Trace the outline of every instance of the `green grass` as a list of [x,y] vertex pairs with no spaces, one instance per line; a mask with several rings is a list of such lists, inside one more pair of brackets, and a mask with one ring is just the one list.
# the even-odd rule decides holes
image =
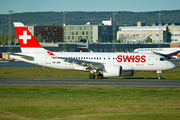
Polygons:
[[[55,86],[51,87],[39,86],[0,86],[0,119],[7,120],[45,120],[43,119],[58,120],[60,119],[65,120],[118,120],[120,119],[125,120],[145,120],[176,120],[180,119],[180,88],[140,88],[118,87],[59,87]],[[64,70],[51,69],[47,68],[29,67],[0,67],[0,77],[13,77],[36,78],[47,78],[45,77],[54,78],[88,78],[89,72],[78,71]],[[153,78],[157,78],[157,72],[144,72],[140,71],[135,73],[134,77],[117,77],[120,78],[146,78],[144,79]],[[164,71],[162,77],[166,79],[180,79],[180,69],[172,69],[174,70]]]
[[0,86],[0,119],[11,120],[29,120],[33,119],[38,120],[48,119],[53,120],[57,120],[61,119],[66,120],[111,120],[120,120],[118,119],[127,120],[125,119],[132,120],[136,119],[138,120],[142,119],[149,120],[176,120],[180,119],[180,88],[140,88],[118,87],[61,87],[25,86]]
[[[31,67],[30,67],[0,67],[0,77],[23,78],[88,78],[89,74],[89,72],[80,71],[66,70],[62,70],[50,68]],[[138,78],[151,79],[149,78],[157,79],[158,74],[155,72],[148,72],[138,71],[136,72],[135,72],[134,76],[126,77],[112,77],[115,78]],[[180,69],[176,68],[175,69],[166,71],[163,71],[163,73],[161,75],[162,78],[167,79],[180,79]]]

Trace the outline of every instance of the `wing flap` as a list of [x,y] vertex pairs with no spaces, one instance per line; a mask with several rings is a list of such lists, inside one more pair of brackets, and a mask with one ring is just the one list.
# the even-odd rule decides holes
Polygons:
[[[102,69],[103,65],[102,63],[89,61],[77,59],[69,58],[62,58],[60,59],[64,59],[65,62],[76,64],[80,66],[82,66],[82,68],[87,70],[98,69]],[[76,68],[79,69],[79,68],[80,67]]]

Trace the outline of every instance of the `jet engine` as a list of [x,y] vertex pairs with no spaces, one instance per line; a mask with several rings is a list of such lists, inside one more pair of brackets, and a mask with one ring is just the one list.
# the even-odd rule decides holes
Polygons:
[[132,70],[121,70],[123,69],[122,66],[116,65],[104,65],[103,70],[103,75],[106,77],[113,77],[117,76],[115,77],[122,76],[133,76],[134,75],[134,71]]
[[104,65],[103,70],[103,74],[105,77],[116,76],[121,76],[122,67],[121,66],[113,65]]

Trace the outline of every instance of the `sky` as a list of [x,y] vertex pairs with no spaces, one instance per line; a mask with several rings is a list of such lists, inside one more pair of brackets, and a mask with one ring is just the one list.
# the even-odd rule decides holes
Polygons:
[[180,0],[0,0],[0,14],[8,14],[9,9],[10,10],[14,11],[14,13],[33,12],[40,12],[53,11],[57,12],[68,11],[123,11],[142,12],[151,11],[170,10],[179,10],[180,8]]

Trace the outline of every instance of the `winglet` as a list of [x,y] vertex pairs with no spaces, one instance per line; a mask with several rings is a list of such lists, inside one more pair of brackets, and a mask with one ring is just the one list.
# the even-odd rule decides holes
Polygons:
[[177,55],[179,56],[180,55],[180,51]]

